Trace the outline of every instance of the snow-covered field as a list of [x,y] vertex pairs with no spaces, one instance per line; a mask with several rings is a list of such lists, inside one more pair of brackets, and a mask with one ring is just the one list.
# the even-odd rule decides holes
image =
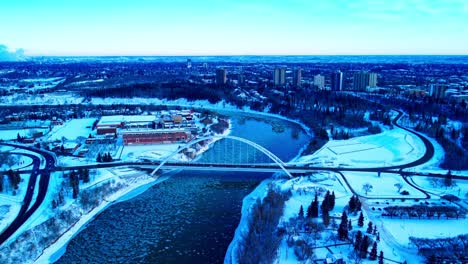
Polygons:
[[301,157],[297,162],[310,162],[318,165],[322,164],[327,166],[356,167],[377,167],[397,165],[407,163],[416,160],[424,155],[425,147],[422,141],[412,134],[404,130],[397,128],[378,134],[365,136],[354,138],[347,140],[334,140],[330,141],[319,150],[311,155]]
[[78,138],[78,137],[82,137],[87,138],[92,131],[92,126],[96,118],[84,118],[82,119],[73,119],[66,122],[62,125],[55,126],[49,134],[47,138],[48,141],[62,140],[64,138],[68,140],[74,140]]
[[132,146],[124,146],[122,153],[120,158],[127,161],[144,159],[151,160],[160,160],[163,158],[168,156],[175,151],[184,144],[156,144],[154,145]]
[[48,93],[46,94],[39,94],[35,95],[23,94],[17,94],[4,96],[0,97],[0,105],[48,105],[46,104],[53,105],[62,105],[75,104],[79,104],[83,101],[84,97],[74,96],[72,94],[52,93]]
[[0,140],[13,140],[17,139],[17,137],[18,133],[21,137],[31,137],[34,133],[39,132],[47,133],[48,129],[38,128],[35,128],[31,129],[22,129],[4,130],[0,130]]
[[[378,173],[372,172],[343,172],[348,182],[355,192],[362,196],[370,198],[425,198],[425,195],[418,190],[414,188],[403,180],[401,176],[397,174],[387,173],[382,173],[379,178]],[[367,193],[363,187],[366,184],[370,184],[371,188]],[[404,190],[408,191],[410,195],[401,195],[400,192],[404,191]]]
[[447,219],[439,220],[433,219],[429,220],[407,219],[402,220],[398,219],[382,218],[381,221],[387,231],[391,232],[391,233],[398,243],[404,246],[409,246],[409,237],[430,238],[440,238],[453,237],[462,234],[466,234],[468,231],[468,219]]

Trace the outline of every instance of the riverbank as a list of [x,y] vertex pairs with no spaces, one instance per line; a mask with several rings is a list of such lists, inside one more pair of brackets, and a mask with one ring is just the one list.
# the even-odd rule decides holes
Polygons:
[[268,189],[268,185],[274,180],[270,179],[266,179],[257,186],[254,191],[244,198],[242,202],[242,207],[241,218],[238,227],[237,227],[232,241],[229,245],[225,256],[224,263],[227,264],[233,264],[237,263],[237,256],[238,248],[242,245],[243,241],[243,237],[246,232],[248,232],[249,226],[249,219],[252,209],[253,204],[258,200],[262,200],[266,196]]
[[[133,172],[128,175],[128,171],[121,175],[119,174],[119,170],[106,171],[107,174],[113,174],[113,177],[105,177],[105,181],[96,185],[98,189],[103,185],[107,185],[99,196],[94,205],[86,207],[83,203],[83,197],[79,196],[79,199],[66,198],[66,204],[54,210],[47,209],[47,214],[50,218],[42,223],[37,224],[26,232],[17,235],[20,239],[15,241],[11,241],[0,249],[0,262],[5,263],[12,263],[33,261],[36,263],[53,262],[57,260],[65,253],[68,243],[92,221],[101,213],[112,205],[135,197],[144,192],[151,187],[170,177],[171,173],[165,173],[163,176],[154,178],[143,172]],[[226,136],[231,132],[231,124],[230,120],[224,120],[223,126],[218,126],[216,131],[208,131],[209,135]],[[195,157],[201,156],[218,138],[203,142],[205,144],[195,146]],[[52,200],[56,194],[49,192],[47,202],[43,203],[44,208],[49,208]],[[87,184],[83,188],[82,193],[94,193],[94,184],[91,185]],[[190,158],[182,154],[183,158],[178,156],[173,158],[181,158],[185,160]],[[22,249],[30,249],[27,254],[22,254]],[[39,212],[38,217],[44,218],[44,212]],[[54,227],[54,231],[49,232],[48,227]],[[42,233],[39,236],[40,244],[36,236],[37,233]],[[216,124],[221,120],[215,119],[213,124]],[[16,254],[8,254],[9,250]],[[175,148],[175,152],[180,151]]]
[[[116,203],[122,202],[133,198],[141,194],[153,186],[162,182],[171,176],[173,171],[169,171],[161,176],[153,177],[142,177],[133,184],[126,187],[113,194],[104,200],[101,204],[90,211],[86,214],[81,216],[79,220],[75,223],[52,244],[44,249],[42,253],[33,263],[55,262],[65,253],[68,243],[92,221],[101,213],[109,207]],[[219,139],[212,139],[199,149],[197,151],[195,155],[198,159],[204,152],[208,150],[211,145]],[[227,119],[228,127],[218,136],[228,136],[231,132],[231,121]]]
[[112,205],[138,195],[145,191],[152,186],[160,182],[159,177],[155,178],[150,177],[146,178],[143,178],[134,184],[120,190],[104,200],[102,203],[83,216],[64,233],[53,243],[49,246],[45,248],[41,255],[33,263],[51,263],[57,261],[65,252],[69,241],[85,228],[88,223],[92,221],[103,211]]
[[[129,196],[134,197],[143,192],[155,184],[153,180],[150,179],[146,181],[143,178],[142,181],[136,181],[131,184],[112,196],[112,198],[106,198],[105,202],[81,217],[84,219],[79,219],[79,222],[75,224],[72,228],[67,229],[66,234],[62,235],[59,240],[55,241],[42,255],[36,262],[41,264],[41,261],[49,259],[54,260],[58,259],[65,250],[68,243],[72,239],[81,231],[94,219],[102,212],[113,204],[120,202],[123,198]],[[205,148],[200,149],[196,156],[199,156],[202,152],[206,151],[211,144],[205,144]],[[229,128],[224,131],[223,135],[231,134],[231,122],[229,122]],[[134,189],[144,189],[140,192],[133,192]],[[244,113],[241,111],[228,111],[232,113]],[[263,117],[269,117],[266,115],[257,115]],[[288,119],[280,118],[284,121]],[[255,115],[253,112],[249,114]]]

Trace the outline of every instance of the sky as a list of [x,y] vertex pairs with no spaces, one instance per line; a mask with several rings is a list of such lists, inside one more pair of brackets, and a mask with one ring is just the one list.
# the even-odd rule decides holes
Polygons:
[[65,55],[69,56],[102,55],[306,55],[385,54],[468,54],[468,1],[463,0],[262,0],[0,0],[0,47],[0,55],[22,53],[28,56]]

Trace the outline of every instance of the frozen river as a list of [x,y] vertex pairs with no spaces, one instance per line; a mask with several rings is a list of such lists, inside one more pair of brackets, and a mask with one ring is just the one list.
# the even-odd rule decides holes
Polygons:
[[[65,253],[56,263],[218,263],[222,263],[228,246],[232,239],[241,215],[242,199],[247,195],[264,179],[271,176],[271,173],[221,172],[201,172],[181,171],[160,184],[155,185],[137,197],[114,205],[103,212],[70,242]],[[232,118],[232,135],[245,138],[264,146],[284,161],[292,159],[308,141],[308,136],[296,125],[285,121],[268,118],[247,118],[240,115]],[[215,144],[209,151],[224,151]],[[206,158],[211,153],[205,153]]]

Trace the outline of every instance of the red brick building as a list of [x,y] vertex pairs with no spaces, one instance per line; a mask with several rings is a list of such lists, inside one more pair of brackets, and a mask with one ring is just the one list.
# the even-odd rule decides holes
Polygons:
[[104,126],[100,127],[97,127],[97,134],[99,135],[110,134],[108,133],[116,134],[117,132],[117,128],[115,127]]
[[191,134],[189,132],[181,130],[166,131],[162,130],[146,130],[144,131],[126,131],[122,133],[123,139],[125,145],[140,144],[155,144],[168,143],[187,142],[191,138]]

